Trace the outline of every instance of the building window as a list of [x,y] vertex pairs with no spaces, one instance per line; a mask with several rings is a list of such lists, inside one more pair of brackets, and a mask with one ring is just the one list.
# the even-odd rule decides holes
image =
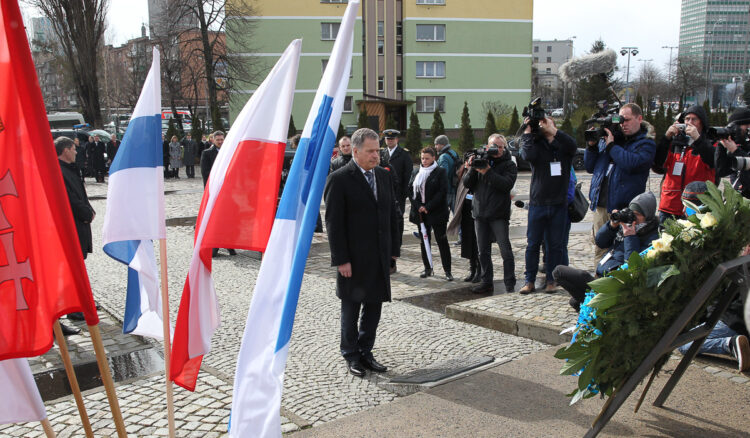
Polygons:
[[[328,59],[323,59],[321,60],[322,66],[322,73],[324,73],[326,68],[329,61]],[[350,68],[350,78],[353,77],[353,66],[354,60],[352,60],[352,64]]]
[[384,35],[384,22],[382,21],[378,21],[377,24],[377,36],[379,37],[383,37]]
[[539,58],[538,57],[534,57],[533,60],[534,63],[538,63],[539,62]]
[[532,50],[536,53],[539,52],[539,46],[534,46],[534,50]]
[[378,76],[377,85],[377,91],[380,92],[384,92],[384,76]]
[[403,78],[400,76],[397,77],[396,86],[397,92],[403,92]]
[[384,55],[384,41],[382,40],[378,40],[377,43],[377,49],[378,55]]
[[417,24],[417,41],[445,41],[445,24]]
[[417,78],[445,78],[445,61],[416,61],[416,74]]
[[434,113],[436,109],[440,112],[444,112],[445,102],[445,96],[417,96],[416,99],[416,111],[423,113]]
[[417,0],[416,3],[418,5],[445,5],[445,0]]
[[551,68],[549,67],[546,68],[546,73],[549,74],[551,73]]
[[403,53],[403,44],[402,40],[398,39],[396,43],[396,51],[397,55],[402,55]]
[[344,102],[343,108],[343,112],[348,113],[352,113],[353,111],[353,107],[352,105],[353,101],[353,97],[351,96],[346,96]]
[[348,3],[348,0],[321,0],[321,3]]
[[401,37],[403,32],[403,26],[401,21],[398,21],[396,24],[396,33],[397,37]]
[[340,23],[321,23],[321,40],[335,40],[338,33],[340,27]]
[[552,61],[551,62],[551,57],[547,57],[546,60],[547,63],[551,63]]

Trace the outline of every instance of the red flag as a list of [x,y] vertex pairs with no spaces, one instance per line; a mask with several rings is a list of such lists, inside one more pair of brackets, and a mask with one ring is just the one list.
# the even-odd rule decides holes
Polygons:
[[52,326],[57,318],[70,312],[83,311],[88,325],[97,325],[98,319],[85,266],[59,164],[53,144],[42,97],[17,1],[2,0],[0,8],[0,140],[0,360],[41,355],[51,347],[53,335]]

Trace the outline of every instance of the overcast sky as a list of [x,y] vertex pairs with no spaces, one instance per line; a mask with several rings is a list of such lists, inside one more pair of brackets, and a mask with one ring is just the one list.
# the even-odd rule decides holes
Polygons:
[[[632,0],[625,2],[589,0],[562,1],[558,0],[534,0],[533,39],[566,39],[574,36],[574,55],[579,56],[588,51],[594,41],[600,38],[610,47],[618,51],[624,46],[638,46],[639,54],[631,60],[631,77],[636,74],[643,60],[651,59],[655,66],[665,71],[671,52],[661,46],[677,46],[679,37],[680,0]],[[121,44],[131,38],[139,36],[142,22],[148,24],[147,0],[110,0],[109,25],[106,37],[107,43]],[[624,76],[627,57],[620,57],[618,63]],[[31,10],[26,15],[35,15]],[[673,57],[678,56],[675,48]]]

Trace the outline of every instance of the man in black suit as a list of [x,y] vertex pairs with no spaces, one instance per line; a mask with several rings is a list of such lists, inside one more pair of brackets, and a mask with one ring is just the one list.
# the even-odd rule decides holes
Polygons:
[[[408,185],[414,168],[412,159],[407,151],[398,145],[400,131],[393,129],[387,129],[383,131],[386,147],[381,153],[381,163],[386,163],[393,173],[396,182],[395,191],[396,200],[399,206],[401,214],[398,225],[399,235],[398,248],[400,249],[404,226],[403,214],[405,210],[405,204],[409,191]],[[395,259],[391,264],[390,273],[396,272],[396,264]]]
[[341,300],[341,338],[340,349],[351,374],[363,378],[366,368],[379,373],[388,369],[376,361],[372,353],[383,302],[391,300],[389,269],[391,260],[395,260],[399,255],[398,205],[394,196],[394,188],[388,171],[378,166],[379,160],[379,139],[377,133],[365,127],[354,133],[351,139],[354,158],[344,167],[330,174],[325,189],[326,212],[325,217],[333,266],[338,267],[336,293]]

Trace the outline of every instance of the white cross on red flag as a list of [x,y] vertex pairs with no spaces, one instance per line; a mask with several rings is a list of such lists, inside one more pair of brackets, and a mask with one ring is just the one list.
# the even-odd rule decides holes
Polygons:
[[41,355],[52,347],[53,325],[56,319],[67,313],[82,311],[88,325],[97,325],[98,319],[68,199],[50,132],[40,88],[17,2],[3,0],[0,4],[0,113],[3,128],[0,132],[0,360]]

